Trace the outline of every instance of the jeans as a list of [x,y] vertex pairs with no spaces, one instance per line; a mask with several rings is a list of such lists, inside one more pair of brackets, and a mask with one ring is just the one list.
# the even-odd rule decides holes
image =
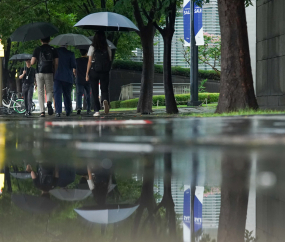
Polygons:
[[55,80],[54,83],[54,93],[55,103],[56,113],[62,113],[62,94],[64,98],[64,102],[66,113],[71,113],[71,99],[72,83],[61,81]]
[[90,74],[90,80],[89,80],[91,84],[92,92],[94,100],[94,110],[95,112],[99,112],[101,106],[99,100],[99,82],[100,80],[101,97],[101,101],[107,100],[109,104],[109,72],[97,72],[91,71]]
[[37,73],[36,76],[37,85],[38,89],[38,99],[41,113],[45,111],[44,102],[44,91],[46,88],[47,102],[52,102],[53,96],[53,73]]
[[[77,96],[76,100],[77,104],[77,110],[82,110],[82,95],[86,95],[87,108],[87,112],[90,112],[91,108],[90,93],[90,83],[89,83],[82,85],[83,84],[78,84],[76,85],[77,91]],[[84,94],[84,90],[85,90],[85,94]]]
[[26,112],[31,112],[32,108],[32,102],[34,87],[33,83],[28,83],[30,84],[23,83],[22,90],[23,97],[25,102],[25,106]]

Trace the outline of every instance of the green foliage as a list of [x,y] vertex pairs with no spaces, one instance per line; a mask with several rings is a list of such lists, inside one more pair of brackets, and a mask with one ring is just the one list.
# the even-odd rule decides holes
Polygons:
[[[135,71],[142,71],[143,65],[143,63],[139,62],[120,60],[114,60],[112,67],[112,69],[119,69]],[[210,70],[199,70],[198,74],[199,78],[206,79],[220,80],[220,75],[215,72],[216,71]],[[176,75],[181,76],[190,77],[190,68],[174,67],[171,68],[172,72],[172,75]],[[155,73],[163,74],[163,66],[161,65],[155,65]]]
[[114,101],[110,103],[111,107],[111,109],[121,108],[120,107],[120,102],[122,101]]
[[120,108],[132,108],[137,107],[139,99],[137,98],[128,100],[124,101],[121,101],[120,106]]
[[[138,98],[134,98],[136,99],[132,99],[123,101],[115,101],[111,102],[111,106],[113,109],[120,108],[136,108],[138,103]],[[211,103],[218,102],[219,97],[219,93],[199,93],[199,101],[200,101],[204,102],[206,98],[207,99],[207,103]],[[178,94],[180,95],[175,95],[175,97],[177,104],[182,105],[187,103],[190,99],[190,94]],[[165,96],[163,95],[156,95],[154,96],[153,97],[153,106],[161,106],[165,106]]]
[[205,91],[205,85],[204,87],[205,83],[209,80],[207,79],[203,79],[205,80],[202,80],[198,88],[198,92],[200,93],[204,93]]
[[256,242],[257,240],[257,238],[255,238],[252,236],[253,232],[254,231],[251,231],[245,230],[245,234],[244,239],[245,237],[245,242]]

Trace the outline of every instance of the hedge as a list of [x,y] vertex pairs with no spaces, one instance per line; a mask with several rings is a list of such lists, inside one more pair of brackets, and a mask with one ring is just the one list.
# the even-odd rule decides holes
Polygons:
[[[111,107],[112,109],[121,108],[136,108],[138,104],[138,98],[134,98],[136,99],[132,99],[123,101],[115,101],[111,102]],[[219,102],[218,101],[219,97],[219,93],[199,93],[199,97],[198,95],[200,101],[204,102],[207,97],[207,103]],[[187,103],[190,99],[190,94],[178,94],[180,95],[175,95],[175,98],[178,105],[186,105]],[[163,95],[156,95],[158,96],[153,96],[153,106],[158,106],[165,106],[165,96]]]
[[[138,62],[121,60],[114,60],[112,67],[112,69],[120,69],[136,71],[142,71],[142,62]],[[199,70],[198,76],[202,79],[209,79],[220,80],[220,75],[218,74],[213,70]],[[172,75],[176,75],[181,76],[190,77],[190,68],[174,67],[172,67]],[[163,74],[163,66],[161,65],[155,65],[155,73]]]

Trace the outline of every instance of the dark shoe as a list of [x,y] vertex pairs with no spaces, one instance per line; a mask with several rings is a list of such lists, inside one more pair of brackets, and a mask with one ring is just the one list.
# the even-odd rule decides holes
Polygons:
[[45,117],[45,112],[42,112],[40,115],[40,117]]
[[27,118],[29,116],[28,113],[29,112],[25,112],[24,116],[25,115]]
[[31,112],[29,112],[28,111],[27,116],[31,116]]
[[70,116],[71,113],[70,112],[66,112],[66,116]]
[[60,116],[60,113],[56,113],[56,115],[55,116],[59,118],[60,118],[61,114]]
[[81,110],[79,108],[77,111],[77,115],[80,115],[81,114]]
[[47,102],[48,113],[49,115],[53,115],[54,111],[53,113],[52,103],[51,102]]

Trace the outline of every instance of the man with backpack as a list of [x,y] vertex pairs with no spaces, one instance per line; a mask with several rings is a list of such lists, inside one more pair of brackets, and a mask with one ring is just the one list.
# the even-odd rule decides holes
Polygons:
[[70,115],[72,111],[71,100],[71,95],[73,84],[73,69],[76,69],[76,65],[75,54],[67,49],[66,46],[61,46],[61,47],[57,49],[58,54],[59,58],[59,62],[57,71],[55,75],[54,87],[55,99],[56,113],[56,117],[60,117],[60,116],[62,112],[62,97],[63,95],[66,113],[66,117]]
[[45,117],[44,96],[44,91],[46,89],[48,114],[51,115],[53,114],[52,102],[53,96],[53,85],[54,73],[56,72],[58,65],[58,56],[57,51],[53,47],[49,45],[50,37],[48,37],[41,40],[42,45],[38,47],[34,51],[33,56],[31,60],[31,65],[33,65],[37,62],[37,71],[36,78],[38,90],[38,97],[41,114],[40,117]]

